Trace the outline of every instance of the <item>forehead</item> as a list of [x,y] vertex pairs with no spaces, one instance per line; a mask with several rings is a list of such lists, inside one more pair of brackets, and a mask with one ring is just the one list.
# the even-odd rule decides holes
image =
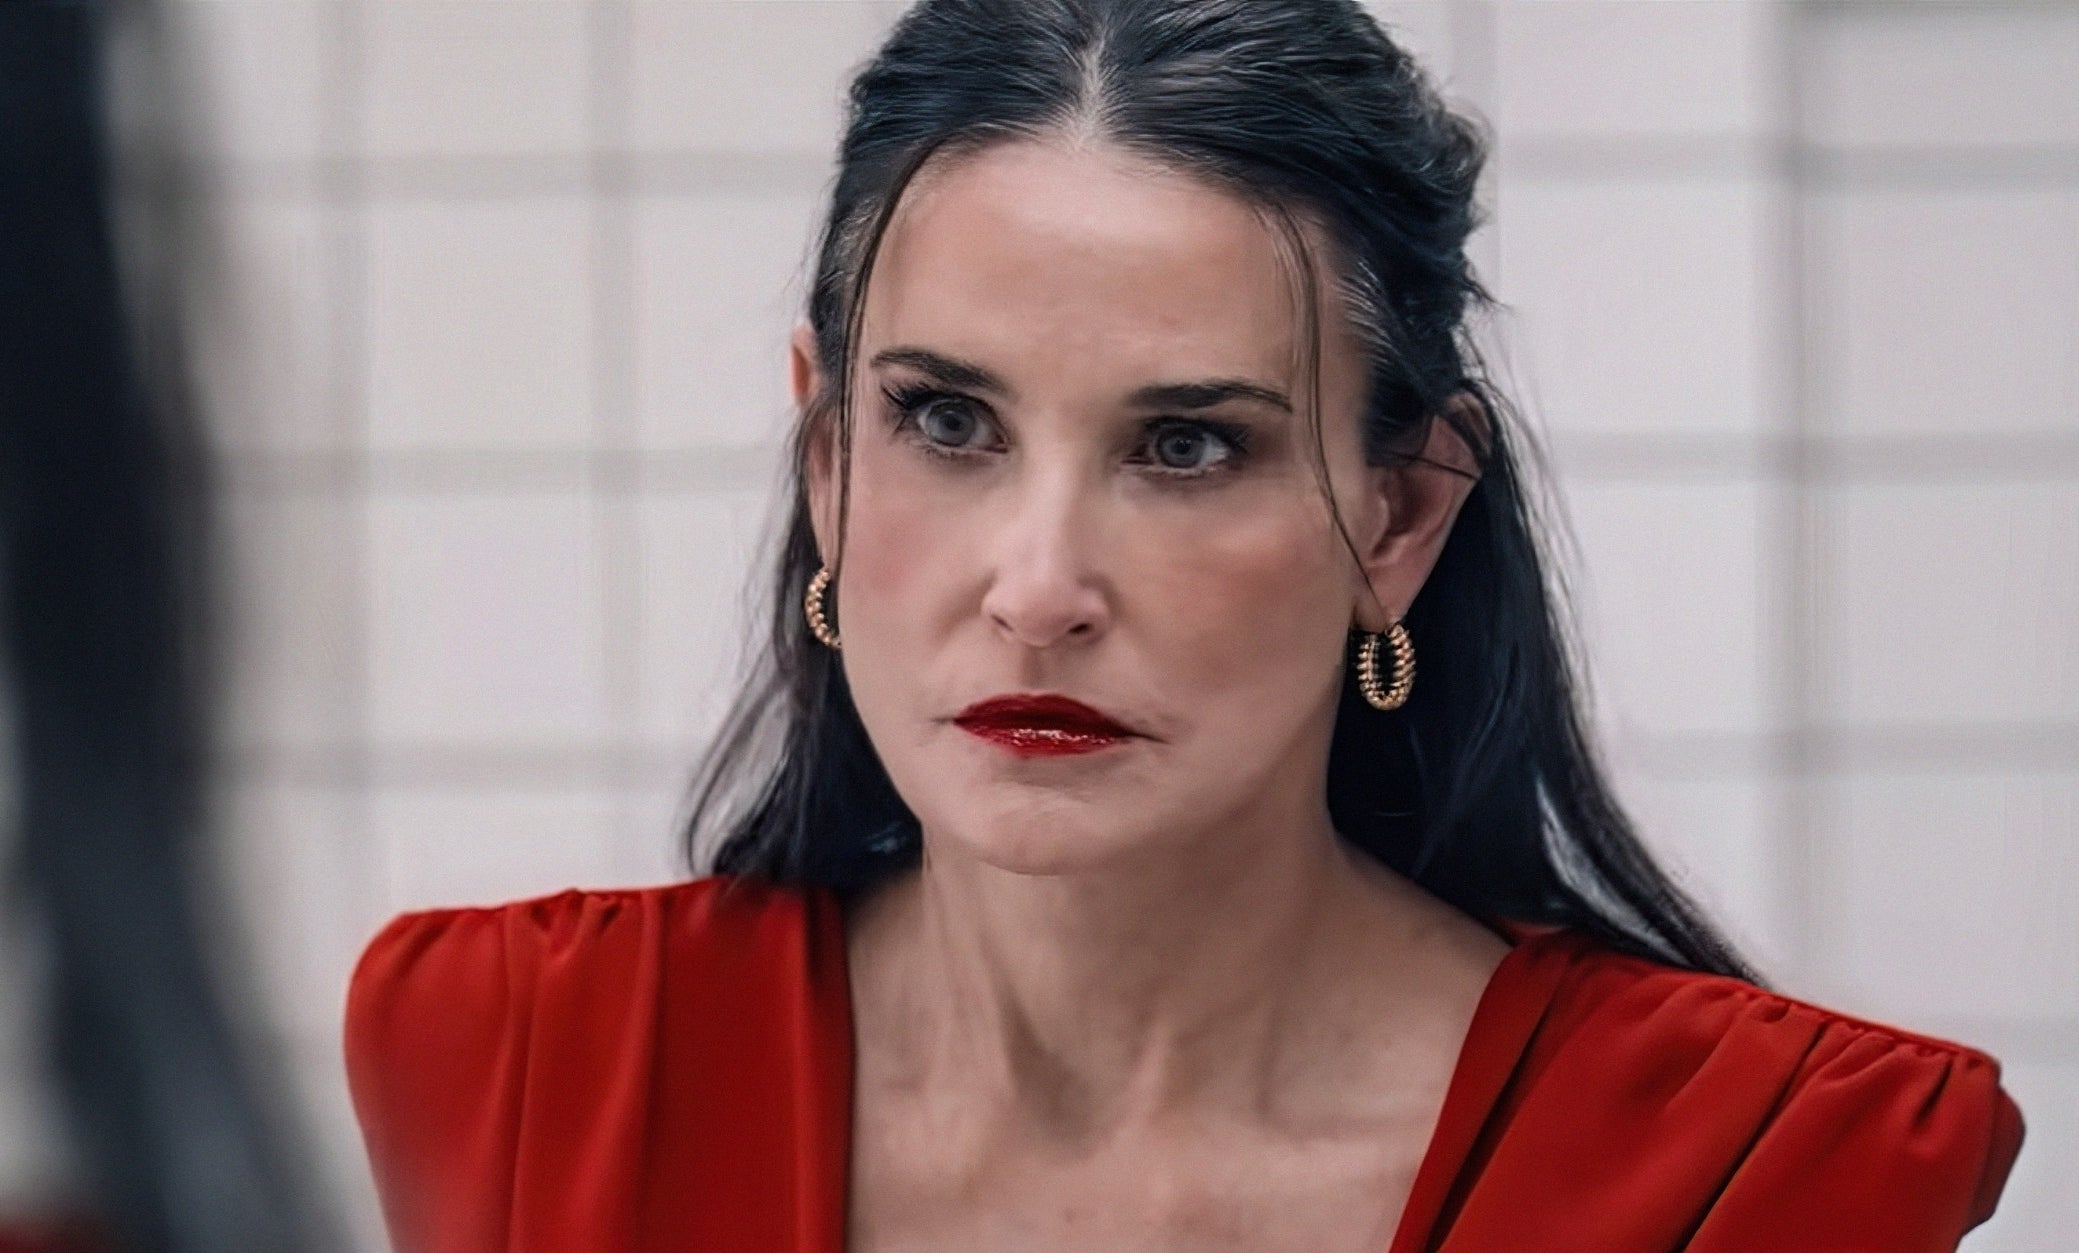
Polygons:
[[886,233],[869,288],[865,338],[869,345],[914,342],[982,359],[1022,361],[1042,370],[1073,361],[1083,374],[1115,368],[1126,372],[1241,371],[1282,380],[1291,373],[1298,320],[1297,259],[1265,211],[1212,183],[1117,149],[1033,141],[997,145],[926,170],[906,192]]

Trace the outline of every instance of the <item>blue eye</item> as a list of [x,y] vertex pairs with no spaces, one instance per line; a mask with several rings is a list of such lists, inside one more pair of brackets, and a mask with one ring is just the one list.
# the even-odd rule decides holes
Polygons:
[[969,405],[952,398],[941,397],[927,401],[917,413],[915,419],[918,429],[934,442],[952,446],[966,446],[973,435],[982,430],[982,423]]
[[[967,461],[992,448],[985,431],[996,421],[986,406],[970,397],[926,385],[884,385],[880,391],[888,406],[891,430],[927,454],[950,461]],[[1244,425],[1210,419],[1169,418],[1152,419],[1142,425],[1139,444],[1127,461],[1157,480],[1186,481],[1237,471],[1249,455],[1251,431]]]
[[1244,425],[1210,419],[1168,419],[1153,420],[1146,428],[1145,448],[1149,451],[1140,459],[1152,467],[1154,478],[1185,481],[1228,475],[1241,469],[1251,453],[1251,430]]
[[973,437],[984,428],[986,418],[976,403],[968,398],[926,387],[883,387],[883,395],[891,409],[892,425],[897,432],[906,435],[927,451],[944,456],[953,456],[976,447]]
[[1241,451],[1239,438],[1232,432],[1224,432],[1206,424],[1173,422],[1158,427],[1153,433],[1150,443],[1158,463],[1166,469],[1188,475],[1209,472],[1237,456]]

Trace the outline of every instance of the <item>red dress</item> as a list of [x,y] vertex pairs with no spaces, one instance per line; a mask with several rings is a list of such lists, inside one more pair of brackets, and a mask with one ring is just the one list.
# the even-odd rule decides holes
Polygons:
[[[842,915],[831,894],[714,877],[662,888],[566,893],[497,907],[409,913],[370,942],[351,983],[345,1030],[349,1081],[391,1232],[402,1253],[666,1250],[840,1253],[844,1234],[853,1042]],[[1678,971],[1603,949],[1575,932],[1508,928],[1516,939],[1482,995],[1390,1253],[1500,1251],[1946,1250],[1991,1213],[2023,1137],[2019,1110],[1998,1084],[1998,1063],[1978,1051],[1835,1014],[1725,978]]]

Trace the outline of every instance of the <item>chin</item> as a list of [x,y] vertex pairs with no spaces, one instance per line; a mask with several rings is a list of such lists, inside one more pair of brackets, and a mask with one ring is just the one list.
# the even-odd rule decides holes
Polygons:
[[1094,817],[1084,805],[1026,799],[1006,806],[970,807],[927,837],[957,848],[960,855],[1004,872],[1034,876],[1065,876],[1105,870],[1150,852],[1156,840],[1143,830],[1118,826],[1116,813]]

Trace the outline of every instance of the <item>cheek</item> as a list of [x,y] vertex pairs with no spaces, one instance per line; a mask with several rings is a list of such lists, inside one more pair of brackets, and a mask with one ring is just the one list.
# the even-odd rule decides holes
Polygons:
[[[1307,690],[1296,675],[1333,671],[1349,620],[1346,553],[1311,479],[1280,478],[1201,498],[1151,496],[1130,490],[1105,507],[1111,519],[1092,559],[1120,596],[1121,632],[1145,645],[1154,666],[1188,671],[1187,684],[1274,691],[1287,701]],[[973,610],[953,585],[987,567],[990,501],[974,484],[931,467],[910,464],[892,450],[860,448],[855,457],[839,629],[861,643],[854,657],[900,651],[936,618],[936,605],[955,615]]]
[[1311,494],[1295,499],[1283,490],[1183,520],[1143,582],[1151,607],[1174,627],[1164,633],[1204,682],[1251,688],[1276,687],[1289,693],[1295,672],[1333,669],[1350,613],[1338,556],[1348,559],[1319,499]]
[[861,449],[856,452],[852,473],[841,594],[850,605],[862,638],[883,636],[882,624],[893,620],[912,623],[931,596],[931,576],[955,569],[964,530],[952,520],[959,518],[957,503],[929,478],[903,466],[884,450]]

